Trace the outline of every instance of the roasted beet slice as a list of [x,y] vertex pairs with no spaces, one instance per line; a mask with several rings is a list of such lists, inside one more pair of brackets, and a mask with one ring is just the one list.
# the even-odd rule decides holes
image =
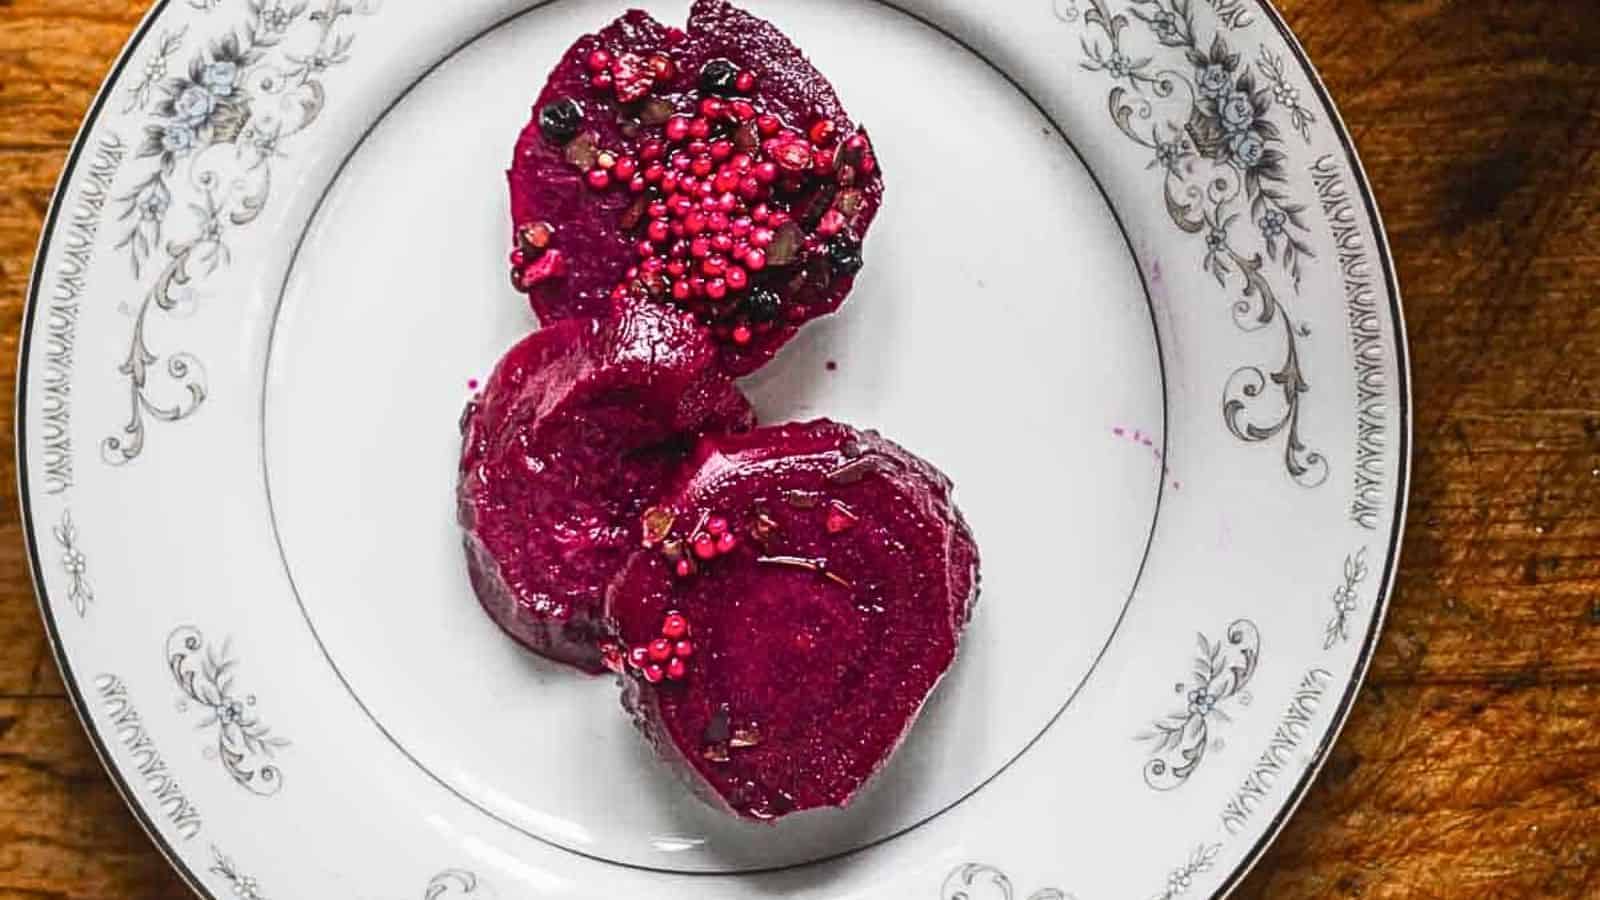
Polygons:
[[862,242],[882,200],[882,175],[867,136],[849,120],[831,86],[776,27],[721,0],[698,0],[685,30],[666,27],[641,11],[631,11],[600,32],[577,40],[553,71],[518,142],[509,175],[515,246],[511,275],[543,321],[604,314],[613,298],[629,294],[685,309],[710,328],[724,371],[739,376],[760,367],[811,318],[833,312],[845,300],[862,265]]
[[645,540],[655,545],[634,555],[608,592],[607,614],[620,643],[615,665],[623,672],[624,700],[644,734],[710,801],[743,817],[766,821],[805,809],[845,806],[894,752],[953,659],[977,591],[977,551],[971,535],[950,497],[951,483],[932,466],[878,435],[824,420],[755,430],[744,435],[704,438],[670,495],[643,515]]
[[701,429],[747,429],[754,423],[749,404],[715,366],[715,352],[700,329],[685,313],[652,304],[625,307],[606,319],[565,321],[534,333],[507,352],[464,416],[458,502],[472,582],[485,611],[511,635],[537,653],[593,671],[600,671],[601,612],[605,587],[640,541],[639,514],[672,478]]

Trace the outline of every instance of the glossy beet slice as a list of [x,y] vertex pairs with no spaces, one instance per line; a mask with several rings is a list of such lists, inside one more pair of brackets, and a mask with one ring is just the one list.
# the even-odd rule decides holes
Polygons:
[[536,653],[592,671],[601,671],[599,646],[604,588],[639,542],[639,514],[672,478],[701,429],[746,429],[754,422],[748,403],[715,367],[715,354],[698,327],[680,312],[651,305],[602,320],[570,320],[536,332],[509,350],[464,416],[458,502],[472,582],[485,611],[510,634]]
[[688,310],[710,328],[725,371],[737,375],[753,371],[774,355],[807,320],[833,312],[846,298],[862,265],[862,243],[882,201],[883,177],[867,136],[848,119],[831,85],[776,27],[720,0],[699,0],[691,10],[687,31],[671,28],[636,10],[571,46],[551,75],[518,142],[509,175],[514,232],[513,279],[543,321],[604,314],[615,295],[631,294]]
[[951,483],[932,466],[874,433],[819,420],[703,440],[671,495],[645,515],[646,538],[658,544],[633,556],[608,593],[607,614],[621,643],[624,699],[645,735],[710,801],[743,817],[766,821],[811,808],[845,806],[902,741],[934,687],[952,663],[977,590],[977,552],[972,536],[950,498]]

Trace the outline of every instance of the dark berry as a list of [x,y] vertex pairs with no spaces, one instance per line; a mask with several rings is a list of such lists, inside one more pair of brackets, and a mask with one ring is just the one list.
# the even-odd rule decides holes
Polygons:
[[862,268],[861,244],[843,235],[838,235],[829,241],[826,247],[828,258],[836,274],[844,276],[853,275]]
[[777,293],[765,287],[756,287],[749,292],[743,304],[745,314],[754,323],[768,322],[777,318],[781,311],[781,299]]
[[701,69],[700,84],[702,91],[711,94],[726,96],[736,93],[739,70],[736,65],[726,59],[716,59],[709,62]]
[[547,103],[539,112],[539,126],[546,139],[554,143],[565,144],[574,138],[582,124],[584,115],[583,109],[577,101],[571,98],[565,98]]

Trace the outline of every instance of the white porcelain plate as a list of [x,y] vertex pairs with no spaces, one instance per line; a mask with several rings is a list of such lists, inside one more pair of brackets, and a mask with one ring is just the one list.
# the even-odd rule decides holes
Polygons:
[[[850,810],[797,816],[773,828],[732,821],[693,801],[632,732],[608,679],[583,678],[524,654],[478,612],[451,515],[458,418],[472,384],[533,321],[505,276],[504,164],[544,76],[570,41],[623,11],[612,1],[191,0],[157,3],[115,68],[74,147],[43,237],[23,335],[18,422],[21,487],[41,604],[68,686],[113,777],[156,842],[201,896],[259,898],[869,898],[1032,900],[1213,895],[1234,886],[1302,797],[1351,705],[1381,623],[1404,513],[1410,425],[1403,326],[1383,231],[1348,137],[1292,35],[1260,0],[752,1],[808,51],[876,140],[889,188],[856,293],[840,315],[813,325],[747,387],[765,422],[824,415],[883,430],[949,472],[983,550],[984,597],[959,663],[886,773]],[[645,3],[662,20],[683,21],[685,2]]]

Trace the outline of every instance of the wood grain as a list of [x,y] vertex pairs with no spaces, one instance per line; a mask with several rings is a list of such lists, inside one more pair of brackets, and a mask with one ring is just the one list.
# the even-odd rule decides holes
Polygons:
[[[1417,422],[1412,512],[1397,595],[1363,700],[1301,811],[1238,894],[1242,897],[1600,897],[1600,439],[1600,19],[1591,3],[1555,0],[1284,0],[1281,7],[1324,75],[1357,142],[1385,213],[1409,313]],[[0,435],[0,842],[0,898],[178,898],[185,895],[102,774],[67,702],[44,641],[25,567],[16,502],[9,403]],[[146,6],[138,0],[0,0],[0,347],[13,359],[26,281],[47,200],[71,138],[100,80]],[[0,396],[13,392],[13,367],[0,367]]]

